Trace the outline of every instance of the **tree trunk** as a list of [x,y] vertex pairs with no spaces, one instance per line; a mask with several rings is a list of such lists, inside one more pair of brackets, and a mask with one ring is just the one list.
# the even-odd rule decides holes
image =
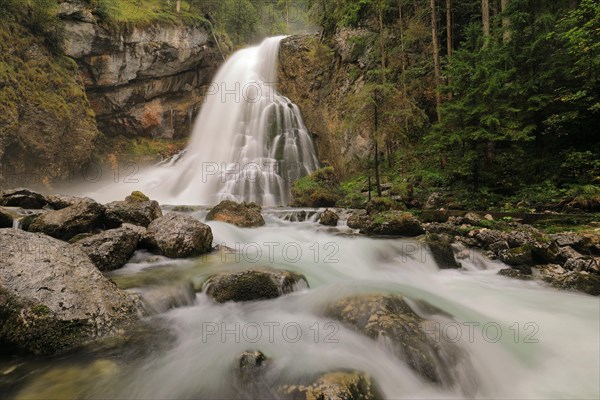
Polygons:
[[447,43],[447,53],[449,59],[452,55],[453,48],[452,27],[452,0],[446,0],[446,15]]
[[177,0],[176,3],[176,12],[179,13],[180,13],[181,9],[181,0]]
[[484,46],[485,49],[488,45],[488,44],[490,37],[490,17],[489,0],[482,0],[482,20],[483,24]]
[[385,83],[386,77],[385,79],[386,58],[385,47],[384,34],[383,17],[382,4],[382,0],[378,0],[378,12],[379,26],[380,46],[381,58],[382,78],[382,82]]
[[376,183],[377,196],[381,198],[382,194],[380,181],[379,166],[379,155],[378,142],[379,120],[379,113],[378,106],[379,96],[375,93],[374,120],[374,126],[375,130],[374,139],[374,148],[375,152],[374,157],[375,177]]
[[399,16],[399,28],[401,47],[402,57],[401,62],[402,76],[401,80],[402,84],[403,99],[405,103],[404,118],[404,124],[405,132],[408,133],[408,94],[406,82],[406,59],[405,44],[404,35],[403,18],[401,0],[398,0]]
[[437,119],[438,123],[441,122],[441,94],[440,90],[441,82],[441,73],[440,60],[439,45],[437,27],[437,17],[435,0],[430,0],[431,12],[432,43],[433,47],[434,70],[434,74],[436,90],[436,103]]
[[511,37],[510,26],[510,19],[506,14],[507,12],[508,0],[501,0],[502,23],[503,31],[503,40],[505,43],[509,42]]

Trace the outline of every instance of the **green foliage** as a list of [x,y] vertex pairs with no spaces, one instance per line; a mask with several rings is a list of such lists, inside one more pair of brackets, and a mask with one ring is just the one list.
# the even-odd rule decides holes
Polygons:
[[292,189],[292,205],[300,207],[304,206],[309,207],[330,207],[335,206],[337,202],[342,198],[343,193],[339,185],[338,180],[332,167],[326,167],[315,171],[311,174],[300,179],[294,182]]

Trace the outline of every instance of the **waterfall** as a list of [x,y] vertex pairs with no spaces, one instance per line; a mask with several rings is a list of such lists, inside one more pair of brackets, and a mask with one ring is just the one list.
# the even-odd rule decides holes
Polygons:
[[[319,164],[311,137],[303,121],[299,108],[288,99],[277,92],[275,87],[277,80],[277,58],[281,41],[284,36],[267,38],[259,45],[238,51],[222,66],[207,91],[206,99],[195,122],[189,144],[182,157],[162,164],[141,174],[139,187],[148,195],[164,204],[192,204],[213,205],[223,200],[250,201],[266,206],[287,205],[290,200],[291,182],[314,171]],[[101,198],[109,194],[114,200],[125,193],[116,195],[113,190],[106,188],[92,197]],[[122,185],[114,190],[123,190]]]

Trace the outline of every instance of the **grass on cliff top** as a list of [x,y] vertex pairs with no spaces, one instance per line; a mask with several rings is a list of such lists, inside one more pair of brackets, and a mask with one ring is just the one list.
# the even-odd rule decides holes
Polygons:
[[167,2],[163,0],[87,0],[96,5],[98,14],[106,23],[118,25],[145,26],[155,23],[169,23],[173,25],[207,23],[201,10],[196,7],[191,5],[189,1],[181,0],[181,13],[176,13],[176,1],[174,0]]

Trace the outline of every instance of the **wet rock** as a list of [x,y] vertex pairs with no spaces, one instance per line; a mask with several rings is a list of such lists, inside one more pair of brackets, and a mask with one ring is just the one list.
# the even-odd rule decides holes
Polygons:
[[97,268],[101,271],[111,271],[120,268],[127,263],[137,248],[140,240],[144,233],[145,229],[132,225],[125,224],[120,228],[108,230],[96,235],[81,239],[75,245],[82,249],[86,253]]
[[237,356],[234,363],[234,374],[240,386],[247,388],[250,386],[256,386],[256,381],[260,380],[271,360],[265,356],[261,351],[244,351]]
[[83,198],[73,196],[61,195],[49,195],[45,197],[48,204],[52,209],[57,210],[61,210],[68,207],[72,206],[79,202],[83,200]]
[[436,263],[440,269],[452,269],[462,267],[458,262],[457,264],[454,254],[454,250],[452,246],[453,241],[453,237],[447,234],[428,234],[426,240],[429,250],[433,257]]
[[82,233],[86,233],[103,226],[104,206],[87,197],[69,207],[55,211],[49,211],[39,215],[28,225],[27,229],[32,232],[40,232],[59,239],[67,241],[76,235]]
[[531,275],[527,275],[515,269],[509,268],[505,268],[498,271],[498,275],[523,280],[528,280],[532,279]]
[[0,206],[13,207],[20,207],[26,209],[42,209],[47,203],[43,195],[32,191],[28,189],[13,189],[2,192],[0,196]]
[[161,284],[147,286],[142,288],[129,290],[139,295],[145,305],[147,310],[152,313],[157,314],[163,313],[171,309],[193,305],[195,298],[195,293],[191,282],[186,281],[178,284],[161,285]]
[[100,336],[112,334],[137,319],[139,310],[137,302],[102,275],[81,249],[50,237],[40,234],[11,229],[0,229],[1,252],[0,263],[0,315],[2,319],[0,326],[0,340],[4,351],[40,354],[49,354],[75,347]]
[[224,303],[229,301],[238,302],[272,299],[282,295],[291,293],[299,287],[308,287],[308,283],[306,279],[303,275],[289,271],[262,268],[236,272],[226,272],[211,276],[205,283],[202,290],[211,298],[220,303]]
[[239,203],[229,200],[221,202],[210,211],[206,217],[206,221],[220,221],[235,225],[239,227],[256,227],[265,225],[265,222],[261,214],[261,207],[254,203]]
[[600,296],[600,275],[583,271],[567,271],[559,265],[542,265],[534,268],[534,276],[541,279],[556,288],[564,290],[572,290],[581,292],[596,296]]
[[283,400],[376,400],[383,399],[383,396],[370,375],[356,371],[351,372],[333,372],[325,374],[320,377],[313,383],[309,385],[284,385],[278,388],[277,393]]
[[170,213],[165,216],[155,220],[149,225],[143,240],[145,246],[154,251],[171,258],[181,258],[194,257],[209,252],[212,248],[213,235],[209,226],[190,216],[174,213]]
[[533,263],[533,257],[531,248],[527,247],[520,247],[516,248],[512,248],[507,250],[500,251],[498,255],[499,259],[506,264],[515,267],[521,267],[528,266]]
[[496,254],[498,254],[502,251],[507,250],[510,248],[508,242],[503,240],[501,240],[491,244],[488,246],[490,250]]
[[339,216],[334,212],[328,209],[326,209],[321,215],[319,223],[322,225],[329,226],[337,226],[338,220],[339,220]]
[[392,211],[370,214],[360,211],[353,214],[348,220],[348,227],[355,229],[359,229],[361,233],[369,235],[382,235],[403,236],[412,237],[421,235],[425,232],[420,222],[416,217],[409,213],[397,211]]
[[163,216],[162,211],[158,202],[149,200],[140,192],[133,192],[132,195],[127,197],[125,201],[117,201],[109,203],[105,205],[106,209],[105,215],[108,223],[111,227],[117,227],[124,223],[128,223],[145,227],[149,226],[151,222]]
[[14,215],[8,210],[2,207],[0,207],[0,228],[9,228],[13,226]]
[[459,350],[454,344],[441,340],[436,340],[431,333],[436,325],[421,318],[411,309],[401,296],[395,295],[368,294],[342,299],[327,307],[325,312],[326,316],[338,320],[359,332],[375,340],[383,339],[391,344],[394,353],[405,362],[417,373],[429,381],[451,385],[454,379],[453,372],[454,365],[461,356]]

